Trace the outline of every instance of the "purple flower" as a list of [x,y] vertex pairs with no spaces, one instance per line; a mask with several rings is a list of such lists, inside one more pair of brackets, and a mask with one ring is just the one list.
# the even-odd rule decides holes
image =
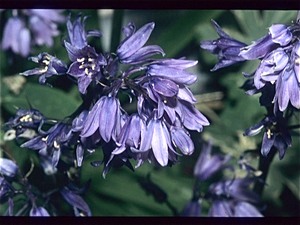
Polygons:
[[211,71],[215,71],[221,68],[229,66],[241,61],[245,61],[245,59],[240,56],[239,57],[240,49],[246,46],[246,44],[236,40],[231,37],[223,31],[217,23],[213,20],[212,21],[218,34],[219,34],[220,38],[215,40],[209,40],[203,41],[200,43],[200,47],[210,52],[210,53],[218,55],[218,57],[219,61]]
[[171,155],[173,154],[168,154],[172,152],[175,153],[175,150],[174,150],[172,145],[169,131],[164,121],[157,118],[157,111],[154,111],[153,115],[153,119],[151,119],[147,125],[146,131],[142,134],[140,148],[139,150],[143,152],[148,151],[151,147],[151,150],[150,150],[153,154],[158,163],[162,166],[166,166]]
[[[82,164],[84,157],[84,151],[86,148],[89,153],[93,153],[95,150],[93,149],[98,147],[97,144],[100,140],[101,139],[100,134],[101,133],[95,132],[94,134],[88,137],[78,137],[76,140],[76,145],[77,143],[76,149],[76,153],[77,165],[80,167]],[[74,136],[77,136],[84,128],[89,111],[87,110],[83,110],[79,115],[78,117],[73,120],[72,125],[71,131],[73,132]]]
[[261,150],[261,154],[265,156],[267,156],[273,146],[276,147],[279,152],[279,158],[281,159],[284,157],[287,147],[292,145],[292,139],[290,135],[287,127],[286,122],[282,115],[282,113],[278,113],[275,117],[265,117],[262,121],[255,125],[249,128],[244,132],[244,136],[253,136],[257,134],[264,128],[265,128],[265,132],[264,132]]
[[233,212],[231,208],[230,202],[229,202],[225,200],[216,200],[218,201],[214,201],[208,213],[208,216],[213,217],[231,217],[233,216]]
[[269,82],[274,83],[278,78],[278,77],[286,67],[288,63],[289,59],[289,57],[286,53],[282,48],[277,48],[277,49],[271,52],[264,58],[263,59],[255,72],[254,79],[255,88],[260,89],[264,86],[266,82]]
[[29,216],[34,217],[46,217],[50,216],[50,215],[45,208],[40,206],[41,207],[37,207],[36,204],[30,211]]
[[84,95],[87,88],[92,81],[98,79],[99,81],[102,75],[101,72],[101,67],[107,64],[106,60],[102,54],[97,54],[94,48],[88,45],[87,45],[82,48],[78,48],[73,46],[65,41],[65,46],[67,50],[70,59],[73,63],[70,66],[67,72],[70,75],[78,78],[78,87],[80,92]]
[[10,189],[9,188],[7,182],[4,177],[0,176],[0,199],[1,203],[4,199],[6,199],[8,193]]
[[70,129],[69,129],[67,125],[61,122],[59,123],[58,123],[52,127],[46,132],[44,132],[36,137],[22,144],[21,147],[29,148],[34,150],[38,150],[40,154],[46,157],[51,156],[52,158],[52,166],[56,167],[59,161],[62,150],[67,142],[70,140],[72,133]]
[[13,199],[9,197],[8,202],[8,214],[9,216],[13,216],[13,212],[14,204]]
[[220,201],[214,201],[213,204],[210,209],[208,215],[212,217],[261,217],[263,216],[257,208],[251,204],[248,203],[243,201],[236,202],[223,200],[218,200]]
[[27,110],[27,109],[18,108],[16,115],[3,125],[6,125],[4,126],[14,127],[14,128],[19,126],[31,128],[38,128],[41,122],[45,120],[45,118],[42,113],[35,109],[31,109]]
[[121,118],[120,104],[117,98],[113,97],[102,96],[96,103],[91,110],[87,116],[85,125],[81,133],[81,137],[88,137],[94,134],[97,129],[102,138],[105,142],[109,142],[112,137],[113,137],[115,141],[117,135],[116,133],[120,128],[121,124],[120,123]]
[[160,118],[162,117],[164,112],[166,111],[169,117],[172,121],[172,123],[175,119],[175,113],[176,99],[174,102],[174,99],[176,96],[179,90],[177,84],[170,80],[166,79],[156,78],[151,78],[153,77],[149,78],[149,82],[144,84],[143,87],[146,89],[149,96],[152,100],[158,104],[158,117]]
[[94,36],[101,37],[102,33],[97,30],[85,31],[84,27],[86,20],[89,16],[85,16],[81,24],[81,12],[73,23],[70,22],[71,15],[70,13],[67,19],[68,37],[69,42],[65,41],[64,42],[66,48],[70,59],[73,62],[69,68],[67,73],[72,76],[78,78],[78,87],[80,92],[84,95],[87,88],[92,81],[93,80],[100,80],[102,76],[101,67],[107,65],[107,61],[102,54],[97,54],[94,48],[88,45],[87,41],[87,37]]
[[[33,44],[41,45],[45,44],[49,47],[53,46],[53,37],[59,34],[56,23],[60,23],[65,21],[64,16],[60,15],[63,10],[34,9],[30,10],[13,10],[13,17],[9,18],[4,28],[2,43],[2,49],[5,50],[11,48],[15,54],[19,54],[24,57],[28,56],[31,50]],[[27,22],[27,17],[28,19],[28,25]]]
[[52,76],[64,75],[67,71],[67,67],[66,63],[51,55],[47,53],[43,52],[38,55],[39,56],[34,57],[30,57],[29,60],[33,60],[32,61],[41,65],[45,67],[43,68],[37,68],[20,73],[22,75],[28,76],[33,75],[41,75],[39,79],[39,83],[43,85],[47,85],[51,86],[50,84],[46,83],[46,79]]
[[284,111],[287,107],[289,102],[291,102],[291,103],[295,108],[300,109],[300,87],[294,70],[293,69],[289,69],[287,68],[278,79],[276,85],[276,89],[275,100],[276,104],[279,108],[280,111]]
[[11,177],[14,177],[16,174],[18,170],[18,165],[16,163],[9,159],[4,158],[0,158],[0,174]]
[[213,203],[209,211],[209,216],[218,216],[229,217],[242,216],[247,217],[251,216],[256,217],[261,217],[262,215],[259,211],[254,205],[258,204],[260,203],[260,199],[259,195],[252,191],[249,187],[255,180],[255,179],[248,177],[242,178],[231,180],[223,180],[219,182],[211,184],[209,188],[209,192],[213,201]]
[[[82,13],[78,14],[72,25],[71,20],[71,15],[70,13],[67,19],[67,27],[69,36],[68,37],[69,41],[72,46],[76,48],[81,49],[88,45],[87,41],[87,37],[92,36],[101,37],[102,35],[102,33],[101,32],[97,30],[93,30],[89,31],[86,32],[84,28],[87,18],[89,18],[89,16],[86,16],[84,17],[82,22],[81,23],[81,19]],[[76,60],[71,60],[73,61],[77,60],[75,59]]]
[[188,129],[202,131],[203,126],[209,125],[208,120],[191,104],[196,102],[196,101],[193,95],[185,85],[190,85],[197,81],[197,76],[184,70],[197,64],[197,61],[181,59],[163,59],[161,60],[155,60],[148,65],[147,76],[144,80],[147,81],[142,85],[146,90],[149,97],[157,104],[158,114],[158,119],[164,117],[173,124],[178,116],[182,122]]
[[81,131],[84,127],[87,115],[89,114],[88,110],[83,110],[79,115],[78,117],[73,120],[72,125],[72,131],[75,132]]
[[222,180],[216,183],[211,184],[209,188],[210,193],[220,197],[226,197],[230,196],[236,200],[249,202],[255,204],[259,203],[260,199],[259,195],[250,189],[250,185],[254,183],[256,180],[255,178],[247,177],[243,178],[239,178],[232,180]]
[[57,28],[57,24],[55,23],[61,23],[65,21],[65,17],[60,14],[64,11],[63,10],[59,10],[39,9],[33,9],[31,10],[25,10],[25,14],[29,15],[29,27],[33,34],[34,41],[37,45],[41,45],[46,44],[48,48],[49,47],[53,46],[53,37],[54,37],[60,34]]
[[173,97],[178,94],[179,89],[177,85],[173,81],[166,79],[159,78],[153,77],[155,78],[150,78],[149,85],[150,83],[150,87],[152,90],[152,92],[154,92],[159,95],[162,96],[169,97]]
[[5,140],[11,140],[15,138],[17,140],[20,138],[30,139],[36,135],[36,131],[41,124],[45,122],[45,117],[38,110],[32,109],[27,110],[19,108],[16,113],[16,115],[7,122],[3,124],[3,125],[8,127],[9,129],[5,134],[5,138],[8,138]]
[[[130,134],[137,144],[140,138],[140,145],[131,146],[120,144],[113,152],[113,154],[121,153],[131,151],[132,157],[138,161],[137,168],[146,160],[153,161],[161,166],[165,166],[177,162],[177,158],[178,154],[175,149],[177,148],[184,154],[189,155],[193,153],[194,149],[194,145],[185,127],[192,130],[202,131],[203,127],[209,125],[208,120],[197,110],[193,104],[196,100],[191,92],[185,85],[191,85],[197,80],[197,76],[184,70],[197,64],[197,61],[188,60],[182,59],[162,59],[149,61],[146,66],[137,67],[137,66],[130,68],[128,73],[123,74],[124,77],[134,91],[132,93],[137,96],[138,102],[138,108],[139,122],[136,123],[137,131]],[[146,73],[137,78],[134,84],[128,82],[127,77],[135,72],[143,71],[144,69]],[[132,122],[130,118],[126,123],[126,129],[120,132],[130,132],[131,128],[127,127]],[[127,136],[122,136],[122,140],[127,141]],[[138,89],[137,86],[143,87]]]
[[182,101],[178,101],[181,103],[182,115],[182,122],[184,126],[188,129],[193,130],[200,132],[203,130],[203,126],[207,126],[210,124],[206,117],[196,109],[196,107],[188,102]]
[[238,201],[234,206],[234,216],[237,217],[261,217],[263,216],[257,208],[251,204],[247,202],[242,201]]
[[34,150],[38,150],[41,154],[46,155],[47,155],[47,146],[46,142],[47,138],[46,139],[47,135],[41,136],[40,135],[22,144],[20,147],[24,147],[29,148]]
[[[291,101],[291,105],[298,109],[300,108],[300,81],[299,68],[300,46],[299,41],[297,38],[299,30],[299,24],[296,20],[292,26],[287,26],[283,24],[278,24],[272,25],[269,29],[269,33],[248,46],[233,39],[223,31],[215,21],[213,21],[220,38],[212,41],[204,41],[199,45],[213,54],[218,54],[220,62],[211,70],[214,70],[227,66],[239,61],[261,59],[261,63],[253,74],[242,73],[247,77],[250,77],[254,75],[253,84],[251,79],[250,81],[242,87],[246,89],[246,93],[252,95],[262,91],[263,94],[260,100],[263,106],[272,106],[275,102],[274,109],[274,113],[276,114],[278,110],[283,112]],[[269,84],[276,86],[275,93]],[[263,88],[268,83],[268,87],[263,90]]]
[[119,154],[123,152],[126,148],[137,149],[132,151],[138,151],[139,146],[141,139],[141,135],[145,133],[146,131],[146,124],[138,114],[134,114],[127,118],[127,119],[125,123],[122,127],[117,139],[116,143],[117,147],[112,153],[113,154]]
[[138,64],[146,61],[150,57],[156,54],[161,54],[164,56],[165,54],[161,48],[161,47],[154,45],[147,46],[143,47],[147,41],[151,34],[154,28],[155,24],[151,23],[146,24],[137,31],[135,33],[135,26],[133,23],[129,23],[128,26],[123,28],[123,32],[126,37],[123,41],[118,47],[116,51],[119,61],[124,64]]
[[[66,201],[73,207],[75,215],[78,216],[92,216],[91,211],[89,207],[82,197],[77,194],[73,191],[68,188],[64,187],[60,190],[60,192],[61,194]],[[83,211],[80,214],[79,210]]]
[[25,23],[21,18],[14,16],[15,17],[11,17],[5,25],[3,34],[2,45],[2,49],[5,50],[11,48],[14,53],[19,54],[24,57],[28,56],[30,52],[30,32]]
[[168,79],[178,84],[190,85],[196,82],[197,80],[197,75],[188,72],[184,70],[187,69],[191,67],[196,65],[199,61],[180,59],[161,59],[159,60],[155,60],[150,64],[148,66],[147,75],[154,77],[159,77],[163,79]]
[[182,153],[186,155],[191,155],[194,151],[194,144],[191,138],[189,133],[183,128],[182,127],[178,127],[172,126],[170,129],[171,139],[174,145],[179,148]]
[[253,44],[243,48],[240,53],[239,56],[240,56],[246,60],[252,60],[265,57],[266,55],[275,49],[281,46],[285,46],[289,44],[292,40],[293,36],[292,32],[290,31],[290,27],[285,26],[287,25],[279,24],[275,24],[277,25],[272,25],[269,29],[269,33],[263,37],[253,43]]
[[290,101],[293,106],[298,109],[300,109],[300,74],[299,70],[300,58],[300,42],[298,41],[293,48],[291,55],[291,59],[289,64],[286,67],[279,78],[277,79],[276,88],[276,92],[274,100],[276,105],[277,106],[278,106],[280,111],[284,111],[287,107],[289,102]]
[[39,155],[39,157],[40,163],[43,168],[44,172],[47,176],[50,176],[57,173],[57,169],[54,165],[53,167],[52,160],[52,158],[47,155]]
[[298,81],[299,84],[300,82],[300,61],[299,63],[300,59],[300,42],[298,41],[295,45],[292,52],[292,64],[294,67],[295,75]]
[[181,211],[181,216],[185,216],[188,217],[186,216],[195,217],[200,217],[201,215],[201,206],[199,202],[194,200],[193,200],[189,202],[185,205],[185,206],[182,212]]
[[[267,99],[272,98],[272,103],[275,103],[274,113],[277,113],[278,109],[282,112],[287,108],[289,102],[291,102],[291,105],[298,109],[300,108],[300,100],[299,71],[300,45],[298,40],[295,44],[284,48],[279,47],[266,55],[262,60],[260,64],[256,70],[253,74],[249,74],[243,73],[247,77],[254,76],[254,84],[255,88],[248,93],[252,93],[262,92],[266,96],[268,92],[273,93],[272,91],[263,91],[262,89],[267,83],[271,83],[272,85],[276,86],[275,91],[275,97],[273,94]],[[271,90],[269,86],[267,90]]]
[[225,164],[230,160],[231,156],[232,155],[227,155],[217,154],[211,155],[212,147],[212,141],[207,142],[209,143],[203,145],[201,153],[198,159],[194,168],[194,173],[195,177],[201,181],[207,180],[209,178],[214,174],[220,170],[226,167]]

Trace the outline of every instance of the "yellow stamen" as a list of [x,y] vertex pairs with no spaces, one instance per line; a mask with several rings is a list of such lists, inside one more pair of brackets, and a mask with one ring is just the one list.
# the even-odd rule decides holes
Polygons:
[[41,61],[46,65],[48,66],[50,62],[51,61],[45,60]]
[[[32,121],[32,120],[30,116],[31,115],[27,115],[23,117],[19,120],[22,122],[25,122]],[[30,118],[31,120],[29,120]]]
[[268,139],[271,139],[272,134],[273,135],[271,131],[271,129],[268,129],[267,133]]
[[60,149],[60,145],[58,145],[58,144],[55,140],[54,143],[54,147],[58,149],[59,147]]
[[41,73],[43,73],[47,72],[48,68],[48,66],[45,66],[45,68],[40,70]]
[[46,142],[48,138],[48,136],[47,136],[43,138],[42,137],[42,141]]
[[47,55],[43,56],[48,60],[50,60],[50,57]]
[[88,75],[89,73],[89,72],[88,68],[85,68],[85,74]]
[[84,62],[85,58],[84,57],[80,59],[77,58],[77,62]]

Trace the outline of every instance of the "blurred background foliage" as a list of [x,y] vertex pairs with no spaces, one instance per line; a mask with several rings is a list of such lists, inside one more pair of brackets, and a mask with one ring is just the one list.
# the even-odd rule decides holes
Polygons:
[[[101,38],[89,38],[89,44],[95,47],[97,52],[115,51],[119,43],[124,37],[121,32],[122,27],[132,20],[138,28],[148,22],[154,21],[156,26],[147,44],[155,44],[161,46],[164,50],[167,58],[177,58],[185,56],[187,59],[198,60],[198,65],[190,71],[198,75],[198,82],[190,87],[198,101],[196,107],[209,118],[211,125],[201,133],[191,132],[195,145],[195,152],[190,156],[184,156],[180,158],[181,163],[172,167],[158,168],[151,164],[146,163],[134,172],[125,167],[111,169],[106,178],[102,178],[102,166],[97,168],[91,166],[90,162],[103,159],[101,150],[85,159],[80,176],[81,186],[91,179],[91,187],[84,197],[91,209],[94,216],[171,216],[181,212],[186,203],[192,199],[194,181],[193,168],[201,150],[201,142],[213,139],[214,152],[230,153],[234,156],[231,163],[237,167],[237,177],[246,175],[238,167],[237,161],[243,151],[256,148],[260,145],[262,138],[262,133],[254,137],[243,137],[244,130],[257,123],[264,118],[266,112],[264,108],[259,106],[259,95],[247,96],[241,88],[246,79],[242,76],[242,71],[253,72],[258,65],[258,61],[242,63],[213,72],[209,71],[218,62],[217,57],[199,48],[200,41],[216,39],[218,36],[211,21],[213,19],[218,22],[224,31],[233,37],[248,44],[266,34],[271,25],[277,23],[290,24],[292,20],[296,19],[297,11],[268,11],[240,10],[232,11],[209,10],[72,10],[72,19],[81,11],[84,15],[91,15],[86,24],[86,30],[93,29],[99,29],[105,35]],[[53,88],[39,85],[37,76],[22,78],[17,73],[37,67],[36,64],[10,52],[0,51],[1,65],[1,124],[9,119],[16,111],[15,106],[28,109],[30,101],[32,107],[41,111],[46,117],[56,119],[63,119],[72,113],[82,102],[77,88],[64,76],[49,78]],[[287,149],[284,159],[280,161],[276,155],[270,169],[265,189],[262,198],[267,207],[263,214],[267,216],[299,216],[299,205],[300,201],[299,192],[299,129],[294,131],[293,142],[293,147]],[[19,148],[13,141],[3,142],[4,131],[1,131],[1,148],[10,153],[17,161],[25,173],[30,169],[30,159],[33,159],[36,165],[29,179],[37,187],[44,187],[49,179],[43,173],[35,153],[31,150]],[[56,56],[70,65],[66,50],[62,47],[60,35],[55,40],[53,48],[41,47],[34,47],[32,55],[36,55],[44,51]],[[73,215],[73,210],[61,200],[56,200],[61,204],[59,208],[61,215]],[[1,11],[1,36],[6,21],[11,14],[10,10]],[[210,206],[208,202],[203,202],[202,214],[206,215]],[[61,35],[67,35],[65,24],[60,24]],[[299,123],[299,117],[295,117],[292,125]],[[0,209],[1,216],[6,208],[4,204]],[[69,10],[63,14],[68,15]]]

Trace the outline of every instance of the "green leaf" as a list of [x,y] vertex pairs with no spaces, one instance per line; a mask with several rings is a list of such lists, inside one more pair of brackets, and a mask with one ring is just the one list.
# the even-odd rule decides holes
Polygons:
[[[183,168],[178,164],[172,167],[156,168],[154,169],[153,165],[146,162],[145,164],[133,172],[124,166],[120,168],[111,168],[105,179],[102,176],[103,165],[97,168],[90,165],[91,161],[102,159],[103,155],[101,150],[97,150],[96,153],[85,159],[82,169],[82,182],[85,183],[88,179],[92,179],[91,187],[87,193],[85,198],[91,209],[94,209],[93,214],[95,216],[171,216],[174,214],[165,202],[161,204],[155,201],[153,195],[147,194],[138,181],[140,179],[145,180],[148,173],[151,173],[151,181],[160,187],[167,194],[167,198],[170,204],[180,212],[184,206],[192,197],[192,187],[194,182],[193,178],[184,177],[180,172]],[[137,163],[136,162],[132,162],[133,166]]]
[[27,99],[34,109],[36,109],[43,113],[45,117],[56,119],[62,119],[70,115],[79,106],[80,102],[77,100],[69,96],[69,94],[58,89],[40,85],[38,84],[33,84],[27,83],[19,96],[14,96],[9,93],[2,97],[2,103],[4,108],[9,112],[13,114],[17,111],[14,106],[27,109],[29,107]]
[[224,102],[225,106],[221,113],[219,115],[218,123],[211,124],[211,126],[205,128],[203,135],[205,139],[213,139],[213,143],[220,146],[221,150],[225,153],[230,153],[237,157],[245,150],[256,148],[256,137],[244,137],[243,134],[244,130],[256,124],[264,118],[265,108],[260,106],[259,101],[260,94],[252,96],[246,95],[243,89],[239,89],[246,80],[246,78],[242,75],[242,71],[252,72],[253,68],[256,68],[257,62],[247,62],[237,71],[223,75],[223,76],[220,80],[221,84],[227,89],[227,97]]
[[297,10],[293,11],[277,11],[265,10],[267,11],[263,11],[263,18],[264,24],[270,24],[267,26],[271,26],[273,24],[277,24],[279,23],[288,25],[291,24],[292,20],[296,20],[297,14]]
[[290,25],[292,20],[295,20],[297,15],[297,11],[268,11],[248,10],[234,10],[233,13],[242,29],[245,33],[245,40],[240,40],[250,44],[251,41],[254,41],[264,36],[269,32],[268,28],[274,24],[278,23],[283,24]]
[[161,46],[164,50],[167,58],[175,57],[181,51],[192,41],[195,36],[195,29],[200,25],[205,25],[211,21],[207,18],[213,18],[218,16],[222,11],[214,10],[215,11],[204,10],[198,11],[200,10],[188,10],[190,11],[185,11],[183,15],[181,16],[164,31],[156,41],[155,44]]

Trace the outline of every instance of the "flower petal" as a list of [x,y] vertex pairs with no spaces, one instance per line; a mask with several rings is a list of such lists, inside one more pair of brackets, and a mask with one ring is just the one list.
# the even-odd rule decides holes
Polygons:
[[271,149],[271,148],[274,144],[275,139],[275,135],[273,134],[269,137],[268,138],[268,134],[269,133],[265,132],[263,138],[261,150],[261,154],[264,156],[267,156]]
[[135,53],[146,43],[152,32],[154,28],[155,24],[153,23],[149,23],[147,24],[146,24],[142,27],[135,33],[131,36],[124,42],[118,47],[116,52],[118,56],[121,60],[129,57]]
[[158,78],[153,78],[150,80],[150,84],[153,90],[160,94],[160,95],[168,97],[172,97],[176,95],[178,93],[178,89],[179,89],[177,85],[173,82],[171,80]]
[[168,147],[166,137],[163,130],[162,122],[158,121],[159,120],[154,120],[153,123],[153,135],[151,143],[152,149],[155,157],[158,162],[161,166],[166,166],[168,162]]
[[153,64],[155,65],[150,65],[149,68],[148,73],[152,76],[157,76],[174,81],[176,83],[190,85],[196,82],[197,78],[197,75],[192,74],[186,71],[177,69],[175,68],[158,65],[157,65]]
[[228,202],[224,200],[220,201],[219,200],[214,202],[209,211],[208,215],[212,217],[232,217],[233,215],[233,213],[229,203]]
[[239,217],[262,217],[263,215],[252,205],[248,203],[243,201],[239,201],[234,207],[234,216]]
[[16,163],[9,159],[4,158],[0,158],[0,174],[2,174],[6,176],[13,177],[16,175],[18,169],[18,165]]
[[191,155],[194,151],[194,144],[190,137],[186,131],[180,128],[178,128],[172,127],[170,131],[172,139],[172,140],[176,146],[180,149],[183,154],[187,155]]
[[40,216],[46,217],[50,216],[50,215],[45,208],[41,207],[35,207],[37,206],[33,207],[30,211],[29,216],[34,217],[42,217]]
[[65,187],[63,188],[62,188],[60,192],[65,200],[72,206],[77,208],[85,212],[89,216],[91,216],[91,211],[89,207],[86,202],[85,202],[81,196],[75,194],[70,191]]
[[118,102],[117,99],[116,99],[112,97],[105,97],[103,101],[103,104],[101,110],[99,122],[99,128],[100,134],[104,141],[109,142],[109,141],[111,138],[112,134],[116,121],[117,110],[119,110]]
[[83,129],[80,136],[83,137],[88,137],[92,135],[99,127],[100,114],[103,103],[103,98],[100,98],[93,107],[92,109],[87,116],[84,128]]

